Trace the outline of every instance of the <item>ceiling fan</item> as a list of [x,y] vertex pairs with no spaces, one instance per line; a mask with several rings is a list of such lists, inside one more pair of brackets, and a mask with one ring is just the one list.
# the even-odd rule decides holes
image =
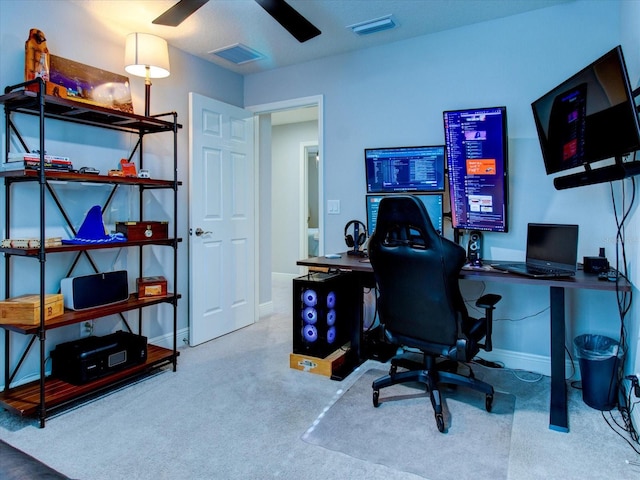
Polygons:
[[[283,0],[254,0],[264,9],[290,33],[300,42],[302,43],[320,34],[320,30],[312,24],[291,6]],[[210,0],[181,0],[155,19],[152,23],[167,26],[177,26],[197,10]]]

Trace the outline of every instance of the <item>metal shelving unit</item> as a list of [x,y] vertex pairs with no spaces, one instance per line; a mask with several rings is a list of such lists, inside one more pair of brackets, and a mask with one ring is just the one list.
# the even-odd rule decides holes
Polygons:
[[[92,251],[103,249],[139,248],[138,274],[144,272],[142,249],[149,245],[161,245],[173,249],[173,286],[177,292],[177,248],[181,240],[177,234],[177,192],[180,185],[177,175],[177,132],[182,127],[177,121],[177,114],[173,112],[147,117],[100,107],[44,94],[45,86],[41,78],[6,88],[0,100],[5,112],[5,161],[9,158],[10,146],[19,143],[25,152],[30,151],[13,120],[16,115],[30,115],[38,117],[40,164],[39,170],[16,170],[0,171],[5,184],[5,233],[10,238],[12,225],[10,210],[13,189],[26,182],[37,182],[39,186],[39,220],[40,248],[0,248],[6,259],[5,278],[5,298],[10,298],[12,282],[11,264],[15,256],[31,258],[40,262],[40,307],[45,303],[45,279],[47,256],[70,251],[76,255],[67,276],[71,273],[81,255],[85,256],[98,272],[91,256]],[[139,298],[133,293],[126,302],[80,311],[65,310],[63,315],[45,321],[45,309],[41,308],[39,325],[0,324],[4,331],[5,389],[0,394],[0,405],[17,415],[38,416],[42,428],[49,413],[70,403],[113,387],[162,366],[172,365],[174,372],[177,368],[177,304],[180,294],[170,293],[163,297]],[[67,245],[52,247],[45,247],[45,209],[47,194],[53,200],[70,228],[75,233],[63,204],[49,182],[71,182],[97,183],[112,186],[104,207],[106,207],[119,187],[124,185],[138,187],[140,220],[144,219],[144,194],[145,190],[166,189],[173,191],[173,228],[167,239],[132,241],[94,245]],[[72,385],[55,378],[47,377],[45,368],[46,352],[46,331],[119,313],[128,331],[132,331],[122,312],[138,310],[138,333],[142,333],[143,319],[142,310],[146,307],[162,303],[171,304],[173,312],[173,347],[169,349],[148,344],[148,357],[145,363],[131,367],[82,385]],[[140,169],[144,168],[143,139],[150,134],[173,133],[173,179],[163,180],[86,174],[44,170],[46,137],[45,128],[48,121],[60,121],[136,134],[138,140],[131,153],[130,160],[137,152]],[[23,385],[13,386],[18,370],[35,346],[39,346],[40,373],[39,380]],[[32,336],[15,365],[11,365],[11,334]],[[36,92],[26,88],[36,86]]]

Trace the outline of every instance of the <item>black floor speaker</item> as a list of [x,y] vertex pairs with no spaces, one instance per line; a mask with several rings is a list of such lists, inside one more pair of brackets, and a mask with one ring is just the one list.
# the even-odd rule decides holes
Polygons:
[[315,357],[324,358],[348,342],[351,337],[351,331],[357,323],[358,307],[357,283],[349,273],[327,273],[317,272],[293,279],[293,353],[310,355]]

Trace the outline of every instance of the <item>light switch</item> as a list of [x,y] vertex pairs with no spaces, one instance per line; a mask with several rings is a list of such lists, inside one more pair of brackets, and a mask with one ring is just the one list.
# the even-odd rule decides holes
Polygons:
[[327,202],[327,206],[328,214],[330,214],[335,215],[340,214],[340,200],[328,200]]

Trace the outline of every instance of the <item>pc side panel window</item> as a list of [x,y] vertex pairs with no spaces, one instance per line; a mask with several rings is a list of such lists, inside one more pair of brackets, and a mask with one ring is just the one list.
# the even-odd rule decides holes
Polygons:
[[367,193],[410,193],[439,192],[444,191],[445,150],[443,145],[436,146],[402,147],[369,148],[365,149],[365,166],[367,181]]
[[506,232],[507,228],[507,158],[506,111],[505,107],[444,112],[444,121],[451,204],[453,228]]

